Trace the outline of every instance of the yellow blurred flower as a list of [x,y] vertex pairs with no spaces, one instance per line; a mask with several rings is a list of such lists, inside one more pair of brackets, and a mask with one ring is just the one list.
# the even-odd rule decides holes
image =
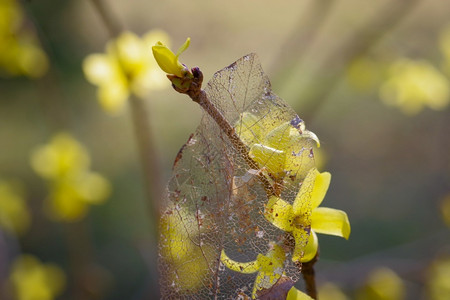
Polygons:
[[416,114],[422,110],[425,105],[435,110],[442,110],[449,104],[449,83],[446,77],[438,70],[428,62],[423,60],[417,60],[401,59],[393,64],[390,68],[388,78],[380,88],[380,97],[386,104],[399,107],[405,114],[412,115]]
[[395,272],[388,268],[384,267],[381,267],[374,270],[370,273],[366,283],[364,287],[357,293],[356,300],[400,300],[405,298],[405,288],[404,284],[402,280]]
[[450,226],[450,194],[448,194],[442,199],[440,207],[442,216],[445,223],[449,228]]
[[183,52],[189,47],[190,43],[190,38],[187,38],[184,44],[178,49],[177,54],[175,54],[170,50],[168,46],[159,41],[152,47],[152,51],[155,59],[161,69],[166,73],[175,75],[178,77],[184,77],[189,71],[185,66],[180,63],[178,59],[182,52]]
[[168,276],[174,288],[178,290],[194,292],[202,287],[209,271],[209,263],[215,263],[214,256],[215,252],[213,248],[209,245],[204,244],[200,245],[194,242],[194,237],[199,236],[199,227],[197,218],[193,215],[181,209],[173,208],[169,212],[163,215],[160,222],[160,249],[161,255],[167,264],[168,270],[164,271]]
[[106,54],[92,54],[86,57],[83,63],[83,70],[88,81],[93,84],[98,86],[98,98],[103,108],[107,111],[113,113],[120,110],[130,95],[130,92],[143,99],[152,90],[164,88],[168,86],[164,73],[159,69],[156,62],[152,57],[150,50],[151,46],[159,40],[170,40],[166,32],[159,30],[154,30],[147,33],[141,38],[133,33],[128,31],[121,33],[119,37],[106,45]]
[[329,282],[326,283],[321,285],[320,285],[318,289],[318,294],[321,300],[347,300],[349,299],[337,285],[333,283]]
[[15,300],[50,300],[54,299],[62,293],[65,287],[66,281],[65,274],[57,265],[51,264],[42,264],[36,257],[29,255],[22,255],[14,261],[11,268],[9,279],[9,283],[15,296]]
[[[321,203],[328,189],[331,177],[331,174],[327,172],[320,173],[313,167],[308,173],[302,184],[294,202],[292,205],[279,197],[271,196],[266,206],[264,214],[265,218],[275,226],[285,231],[293,234],[295,241],[295,246],[292,261],[308,262],[314,258],[318,250],[318,240],[315,232],[325,234],[339,236],[348,239],[350,232],[350,224],[347,215],[344,211],[323,207],[318,207]],[[305,203],[309,203],[312,211],[305,211],[304,207]]]
[[445,300],[450,299],[450,257],[438,259],[432,263],[428,273],[427,287],[428,295],[430,300]]
[[89,156],[85,148],[76,140],[67,133],[59,133],[53,137],[49,144],[38,147],[32,154],[31,159],[31,165],[36,173],[49,181],[50,194],[45,203],[45,210],[51,218],[61,221],[76,221],[83,217],[87,212],[89,205],[94,204],[101,204],[106,200],[110,193],[111,188],[109,182],[102,176],[89,170],[90,162]]
[[68,133],[61,132],[61,133],[56,134],[48,144],[38,147],[32,152],[31,159],[31,164],[35,172],[39,175],[47,179],[56,179],[77,174],[82,173],[88,170],[90,163],[89,155],[84,147]]
[[0,180],[0,226],[5,230],[10,233],[18,235],[23,234],[28,228],[30,224],[31,220],[31,216],[24,197],[23,192],[18,184],[12,182],[8,182]]
[[16,0],[0,0],[0,34],[4,35],[13,33],[17,31],[22,23],[23,19],[23,14],[20,6]]
[[265,289],[270,289],[280,278],[283,274],[284,266],[284,262],[286,257],[285,252],[281,246],[272,243],[271,248],[266,255],[258,254],[255,261],[247,262],[238,262],[231,259],[226,255],[225,251],[222,250],[220,260],[226,267],[234,271],[244,274],[249,274],[258,272],[253,286],[252,297],[254,300],[257,296],[258,291]]
[[380,67],[380,63],[377,62],[367,57],[361,57],[351,62],[346,71],[346,77],[350,84],[356,89],[362,91],[369,91],[374,88],[381,78],[383,70]]
[[298,290],[297,288],[293,287],[289,290],[289,291],[287,295],[286,300],[311,300],[314,298],[312,298],[306,294]]
[[5,75],[14,76],[18,76],[23,75],[34,78],[40,77],[44,75],[48,68],[48,59],[46,55],[39,45],[39,43],[34,33],[30,29],[22,28],[23,18],[23,14],[20,6],[15,0],[0,0],[0,69],[5,70]]

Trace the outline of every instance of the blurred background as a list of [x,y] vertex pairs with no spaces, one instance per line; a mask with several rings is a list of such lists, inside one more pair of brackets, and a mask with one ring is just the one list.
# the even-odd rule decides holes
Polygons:
[[[193,42],[180,61],[191,67],[200,66],[207,81],[218,70],[251,52],[257,53],[276,93],[291,105],[321,141],[319,170],[331,172],[333,178],[324,205],[346,211],[353,227],[349,241],[321,235],[320,261],[315,266],[322,299],[450,299],[450,19],[450,4],[440,0],[404,0],[367,2],[354,0],[263,0],[131,1],[109,0],[98,1],[0,0],[0,299],[153,299],[156,281],[154,223],[134,127],[137,100],[145,110],[156,162],[153,174],[165,182],[169,179],[173,161],[178,151],[199,123],[202,111],[186,97],[173,91],[167,81],[142,92],[110,110],[98,100],[98,87],[108,80],[101,71],[90,73],[86,57],[94,53],[104,53],[114,27],[128,30],[140,38],[153,29],[163,30],[175,50],[190,36]],[[108,29],[98,10],[98,3],[113,20]]]

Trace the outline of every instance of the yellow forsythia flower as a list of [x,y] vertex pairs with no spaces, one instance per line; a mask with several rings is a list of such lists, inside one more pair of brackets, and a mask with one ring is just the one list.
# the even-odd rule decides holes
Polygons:
[[0,226],[5,230],[10,233],[18,235],[23,234],[28,228],[30,224],[31,220],[31,216],[28,208],[26,204],[25,198],[19,186],[13,182],[8,182],[0,180]]
[[450,194],[447,194],[442,200],[440,210],[441,208],[441,214],[444,221],[446,225],[450,228]]
[[399,107],[405,114],[412,115],[419,113],[425,105],[435,110],[442,110],[448,105],[450,93],[449,83],[446,77],[432,65],[428,62],[423,60],[417,60],[401,59],[393,64],[389,71],[389,77],[380,89],[380,97],[386,104]]
[[428,272],[427,281],[427,286],[428,296],[430,300],[445,300],[450,299],[450,257],[443,257],[434,261],[431,266]]
[[23,18],[22,9],[16,0],[0,0],[0,71],[4,71],[4,75],[13,76],[25,75],[34,78],[43,76],[48,68],[48,58],[40,46],[34,33],[30,29],[22,28]]
[[289,291],[287,295],[286,300],[313,300],[313,298],[312,298],[306,294],[300,291],[294,287],[292,287]]
[[288,122],[271,122],[265,118],[259,119],[254,115],[245,111],[235,125],[235,130],[243,142],[250,147],[249,156],[263,169],[277,179],[281,179],[288,175],[303,177],[312,165],[305,163],[309,159],[310,151],[305,151],[307,141],[311,140],[316,142],[318,147],[320,146],[319,140],[313,132],[306,130],[303,122],[298,118],[300,122],[298,128],[290,124],[298,119]]
[[65,287],[66,281],[65,274],[57,265],[51,264],[42,264],[36,257],[29,255],[22,255],[14,261],[12,265],[9,277],[9,283],[14,293],[16,300],[50,300],[54,299],[62,293]]
[[356,298],[358,300],[400,300],[405,299],[405,288],[404,284],[402,280],[395,272],[388,268],[384,267],[381,267],[374,270],[370,273],[366,283],[362,290],[359,291]]
[[141,38],[131,32],[126,31],[120,34],[115,40],[111,41],[106,45],[106,54],[92,54],[86,57],[83,63],[83,70],[88,81],[93,84],[98,86],[98,98],[102,106],[107,112],[114,113],[119,111],[124,105],[131,93],[141,98],[147,96],[150,91],[167,87],[167,81],[163,73],[158,67],[150,52],[150,47],[159,40],[169,40],[168,35],[164,31],[158,30],[154,30],[147,33]]
[[110,184],[104,177],[99,174],[89,170],[90,162],[89,156],[85,148],[77,141],[67,133],[59,133],[53,137],[50,143],[39,147],[31,154],[31,164],[35,172],[39,175],[48,180],[50,190],[50,194],[45,203],[47,212],[52,219],[63,221],[75,221],[83,217],[86,213],[90,204],[102,204],[110,194]]
[[349,300],[349,299],[337,285],[333,283],[329,282],[326,283],[321,285],[318,289],[318,294],[321,300]]
[[175,54],[170,50],[168,46],[159,41],[152,48],[153,54],[156,61],[161,69],[166,73],[175,75],[178,77],[182,77],[187,74],[188,70],[185,66],[180,63],[178,59],[181,53],[185,51],[189,47],[190,43],[190,38],[187,38],[184,44],[178,49],[177,54]]
[[209,267],[208,263],[214,261],[213,257],[215,253],[214,249],[209,245],[204,244],[201,246],[192,240],[199,235],[199,227],[195,216],[181,209],[173,208],[170,213],[167,213],[162,216],[160,224],[160,235],[161,233],[160,244],[161,254],[169,269],[164,271],[170,277],[169,280],[173,283],[173,287],[178,290],[194,292],[203,286],[203,281],[208,274]]
[[[279,197],[271,196],[266,206],[264,214],[265,218],[275,226],[283,230],[293,234],[295,241],[295,246],[292,259],[294,261],[308,262],[314,258],[318,249],[317,233],[339,236],[348,239],[350,232],[350,224],[347,215],[344,211],[323,207],[318,207],[321,203],[328,189],[331,177],[329,172],[320,173],[313,167],[308,173],[301,186],[294,202],[292,205]],[[305,241],[308,241],[305,248]],[[309,228],[311,228],[311,232],[309,234]]]
[[286,257],[285,252],[282,247],[276,244],[271,244],[271,248],[266,255],[258,254],[255,261],[247,262],[237,262],[229,258],[223,250],[221,253],[221,262],[228,268],[234,271],[244,274],[250,274],[258,272],[253,286],[252,297],[254,300],[257,296],[257,292],[263,289],[270,289],[280,278],[283,274],[284,266],[284,262]]

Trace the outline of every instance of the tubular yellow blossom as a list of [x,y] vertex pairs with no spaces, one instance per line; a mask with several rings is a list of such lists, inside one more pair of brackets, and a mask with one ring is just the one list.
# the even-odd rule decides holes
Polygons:
[[390,75],[387,81],[380,87],[380,97],[386,104],[399,107],[405,114],[414,115],[420,112],[425,105],[435,110],[442,110],[447,106],[450,100],[450,92],[449,81],[441,72],[428,62],[423,60],[417,60],[401,59],[393,64],[390,69]]
[[266,127],[267,134],[257,126],[251,125],[256,123],[256,117],[250,114],[242,115],[242,119],[236,127],[236,130],[245,142],[254,140],[259,142],[250,145],[249,155],[263,168],[273,176],[280,179],[288,175],[306,174],[304,160],[306,155],[310,154],[302,150],[305,142],[309,140],[315,141],[318,147],[320,147],[320,142],[316,135],[312,132],[305,129],[303,121],[298,129],[289,122],[285,122],[268,131]]
[[442,256],[434,260],[430,266],[426,276],[427,280],[426,284],[427,290],[427,299],[434,300],[445,300],[449,299],[450,295],[450,257],[446,256]]
[[[197,225],[195,216],[184,210],[178,210],[173,206],[173,213],[163,215],[160,222],[160,230],[161,234],[164,238],[160,240],[160,246],[162,258],[169,263],[170,267],[173,271],[170,276],[170,280],[176,283],[177,289],[194,291],[202,287],[202,282],[207,275],[208,265],[208,261],[212,261],[215,254],[214,249],[209,245],[199,245],[192,241],[192,237],[197,236],[201,231]],[[180,225],[182,221],[184,224]]]
[[239,273],[248,274],[258,272],[253,288],[252,297],[254,300],[257,296],[257,291],[264,289],[268,289],[274,285],[283,274],[283,269],[285,258],[285,253],[282,247],[276,244],[271,244],[272,247],[266,255],[258,254],[257,259],[251,262],[237,262],[229,258],[223,250],[221,254],[221,262],[228,268]]
[[23,22],[23,13],[21,8],[17,1],[4,0],[0,2],[0,71],[4,71],[0,75],[13,76],[19,76],[24,75],[33,78],[37,78],[43,76],[47,71],[49,62],[45,53],[41,48],[34,32],[27,28],[22,26]]
[[289,291],[287,295],[286,300],[313,300],[313,298],[312,298],[306,294],[298,290],[297,288],[293,287],[289,290]]
[[19,186],[13,182],[9,182],[0,180],[0,226],[6,231],[13,234],[19,235],[24,233],[28,228],[31,222],[31,218],[30,213],[25,201],[25,198]]
[[143,99],[151,90],[155,90],[167,87],[167,83],[164,74],[157,66],[148,49],[152,45],[159,39],[164,39],[168,40],[168,36],[164,31],[158,30],[152,30],[146,34],[141,38],[131,32],[125,31],[115,40],[111,41],[106,45],[106,54],[92,54],[87,56],[83,62],[83,70],[88,81],[99,87],[98,92],[98,98],[103,108],[110,113],[117,113],[124,105],[131,93]]
[[66,282],[65,274],[63,272],[59,267],[53,264],[42,264],[36,257],[29,255],[23,255],[16,259],[13,263],[9,278],[9,284],[12,288],[15,294],[17,300],[28,300],[33,299],[50,300],[54,299],[61,294],[64,289]]
[[165,44],[158,41],[155,46],[152,47],[152,51],[155,59],[161,69],[166,73],[175,75],[178,77],[184,77],[188,73],[188,69],[180,63],[178,59],[180,54],[188,48],[190,44],[190,37],[185,42],[179,49],[175,55]]
[[101,204],[106,200],[111,191],[110,183],[101,175],[89,170],[90,160],[87,150],[76,140],[67,133],[59,133],[53,137],[50,143],[39,147],[33,151],[31,158],[31,164],[35,172],[47,180],[49,184],[50,194],[44,203],[47,214],[54,220],[61,221],[70,222],[78,220],[85,216],[90,204]]
[[386,267],[379,267],[371,272],[364,287],[357,293],[356,298],[358,300],[374,299],[385,300],[398,300],[405,299],[406,290],[405,285],[400,277],[392,270]]
[[[308,173],[301,186],[293,205],[278,197],[272,196],[269,200],[266,206],[264,215],[267,220],[280,229],[292,233],[296,242],[292,259],[295,261],[307,262],[314,258],[317,252],[318,246],[317,238],[315,232],[343,237],[347,240],[350,234],[350,224],[347,216],[345,212],[335,209],[319,207],[327,191],[330,182],[331,176],[328,172],[320,173],[314,167]],[[306,211],[303,207],[311,205],[311,212]],[[304,245],[304,240],[309,240],[305,248]],[[308,232],[311,227],[311,233]]]

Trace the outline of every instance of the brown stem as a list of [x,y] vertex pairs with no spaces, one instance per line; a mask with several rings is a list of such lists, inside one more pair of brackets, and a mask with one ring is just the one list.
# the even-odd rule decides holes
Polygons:
[[315,276],[314,265],[317,261],[319,256],[319,251],[314,258],[310,261],[302,264],[301,269],[302,267],[302,275],[305,282],[306,288],[306,293],[312,298],[317,300],[318,298],[316,286]]
[[[162,183],[161,170],[157,153],[152,137],[152,132],[148,118],[148,112],[143,102],[134,96],[131,96],[129,101],[130,105],[136,138],[138,146],[144,174],[144,186],[148,200],[147,202],[150,220],[153,226],[151,228],[153,236],[156,240],[159,235],[158,233],[159,215],[159,206],[162,193]],[[113,38],[119,35],[123,28],[111,12],[107,9],[102,0],[91,0],[110,35]],[[159,286],[156,279],[149,282],[150,298],[159,298]],[[152,271],[157,269],[157,255],[149,261],[149,269]],[[152,253],[157,253],[157,243],[151,242]]]
[[[134,128],[144,172],[145,183],[144,184],[146,192],[148,198],[149,212],[151,220],[154,225],[152,229],[154,236],[157,236],[159,213],[159,204],[162,193],[162,187],[161,170],[157,153],[152,138],[152,132],[148,118],[148,114],[147,109],[142,101],[136,97],[132,95],[129,101],[132,113]],[[91,0],[109,33],[112,38],[116,37],[121,31],[123,27],[108,9],[101,0]]]
[[119,35],[122,30],[123,26],[118,22],[117,18],[113,17],[113,15],[104,4],[102,0],[91,0],[91,1],[104,24],[109,33],[111,37],[115,37]]
[[[249,155],[247,147],[236,133],[235,130],[222,114],[209,99],[205,91],[201,89],[203,79],[203,75],[199,68],[193,68],[192,70],[193,78],[189,88],[186,90],[181,90],[173,86],[177,91],[189,95],[192,100],[200,105],[214,120],[221,129],[227,136],[235,149],[245,161],[251,169],[258,170],[260,167]],[[257,177],[263,186],[268,197],[277,195],[277,194],[274,188],[267,178],[262,174],[258,172]]]
[[147,109],[143,101],[134,96],[131,96],[130,101],[130,106],[133,118],[134,128],[139,150],[142,166],[144,173],[145,187],[147,195],[150,198],[148,202],[150,216],[153,224],[155,225],[153,229],[155,236],[157,236],[159,213],[159,206],[162,195],[162,179],[160,174],[162,173],[155,145],[153,143],[152,132],[150,123],[147,118],[148,114]]

